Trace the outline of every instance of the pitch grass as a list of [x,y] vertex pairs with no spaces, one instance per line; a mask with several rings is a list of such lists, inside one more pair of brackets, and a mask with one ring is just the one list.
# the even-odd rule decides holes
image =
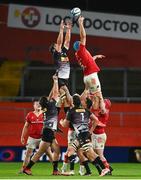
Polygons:
[[[33,175],[31,176],[30,176],[23,174],[18,174],[18,172],[21,167],[22,163],[0,163],[0,179],[43,179],[54,179],[52,180],[59,179],[101,179],[141,179],[141,163],[112,163],[111,165],[114,169],[113,174],[112,176],[108,176],[100,177],[99,176],[97,172],[95,167],[93,167],[90,163],[90,167],[92,171],[92,176],[81,176],[78,174],[79,164],[76,164],[75,167],[75,174],[77,175],[71,176],[53,176],[51,175],[52,171],[52,167],[51,163],[47,162],[42,163],[38,162],[33,166],[32,171]],[[62,163],[59,163],[59,169],[62,165]]]

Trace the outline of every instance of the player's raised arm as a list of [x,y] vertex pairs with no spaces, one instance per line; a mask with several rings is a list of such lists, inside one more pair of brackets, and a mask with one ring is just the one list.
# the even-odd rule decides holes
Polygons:
[[84,17],[80,16],[78,20],[79,27],[80,33],[80,41],[84,46],[86,43],[86,33],[83,22],[84,22]]
[[65,92],[66,99],[70,106],[71,108],[73,105],[73,100],[71,95],[70,94],[69,90],[67,86],[63,86],[61,87]]
[[72,25],[70,21],[67,22],[65,28],[66,26],[66,33],[65,38],[64,45],[68,50],[70,45],[71,33]]
[[60,26],[59,34],[58,35],[56,45],[56,49],[59,53],[61,50],[61,49],[63,41],[63,35],[64,27],[64,23],[62,19]]
[[53,99],[57,100],[59,95],[58,84],[58,77],[55,75],[53,75],[53,86],[51,92],[51,97],[50,95],[49,99],[53,98]]

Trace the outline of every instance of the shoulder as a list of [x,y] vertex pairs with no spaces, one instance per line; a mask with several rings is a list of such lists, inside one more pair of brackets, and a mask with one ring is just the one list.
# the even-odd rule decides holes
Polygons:
[[52,53],[52,54],[54,58],[58,58],[56,57],[60,56],[61,52],[60,52],[56,50]]
[[67,52],[69,48],[68,47],[64,45],[62,48],[62,52],[63,51]]
[[33,112],[29,112],[26,116],[25,120],[26,118],[26,121],[30,122],[28,121],[31,121],[31,117],[35,114]]
[[86,49],[85,44],[84,46],[81,42],[80,45],[80,51],[82,49]]
[[79,49],[77,52],[78,55],[82,53],[82,52],[86,52],[87,48],[86,50],[85,44],[84,46],[81,42],[80,44]]
[[27,117],[29,117],[33,115],[34,114],[32,110],[31,112],[28,112],[26,116]]

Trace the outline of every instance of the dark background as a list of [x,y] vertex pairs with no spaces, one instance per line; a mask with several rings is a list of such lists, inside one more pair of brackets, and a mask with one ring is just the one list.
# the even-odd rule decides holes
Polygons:
[[93,11],[110,13],[123,14],[131,15],[135,15],[139,16],[141,15],[141,11],[140,0],[0,0],[0,3],[13,3],[30,5],[45,6],[51,7],[62,8],[70,9],[74,7],[78,7],[82,9],[82,10]]

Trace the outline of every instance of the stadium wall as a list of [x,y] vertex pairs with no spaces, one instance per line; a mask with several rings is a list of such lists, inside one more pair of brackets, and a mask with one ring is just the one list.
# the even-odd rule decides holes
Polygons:
[[[141,149],[141,140],[140,142],[141,134],[141,112],[140,114],[141,104],[139,103],[113,103],[111,109],[110,120],[106,128],[107,135],[108,137],[106,145],[105,154],[109,161],[114,162],[132,162],[136,161],[135,156],[134,149]],[[21,133],[24,123],[25,117],[28,112],[32,110],[32,103],[26,102],[28,103],[18,102],[0,102],[0,138],[0,161],[21,161],[25,150],[25,147],[21,145],[20,141],[20,137]],[[66,149],[67,143],[67,129],[63,128],[62,129],[64,133],[57,133],[57,139],[61,147],[62,154],[60,160],[63,160],[64,153]],[[64,118],[64,112],[60,113],[60,118]],[[42,161],[46,161],[46,158],[42,158]]]
[[[105,150],[105,156],[110,163],[113,162],[137,162],[135,152],[136,149],[140,149],[140,147],[106,147]],[[3,146],[5,147],[0,147],[0,162],[20,162],[24,160],[25,155],[25,151],[26,151],[25,147],[21,146],[18,147],[14,146]],[[62,161],[64,160],[64,156],[67,148],[65,147],[61,147],[61,152],[60,161]],[[45,155],[43,155],[40,159],[39,161],[43,162],[48,161],[48,157]],[[76,161],[80,160],[77,157]]]
[[[107,124],[106,131],[108,136],[107,145],[108,146],[141,146],[141,140],[140,142],[141,132],[141,112],[140,114],[141,104],[139,103],[113,103],[112,106],[111,110],[109,123]],[[26,102],[27,103],[21,102],[0,102],[0,118],[1,116],[0,125],[0,131],[1,135],[0,142],[0,146],[21,146],[20,139],[20,137],[26,114],[30,111],[32,110],[32,103]],[[66,146],[67,144],[66,136],[67,134],[67,129],[63,128],[64,134],[58,133],[57,137],[58,141],[61,146]],[[62,111],[61,115],[60,113],[60,118],[64,118],[64,112]]]

